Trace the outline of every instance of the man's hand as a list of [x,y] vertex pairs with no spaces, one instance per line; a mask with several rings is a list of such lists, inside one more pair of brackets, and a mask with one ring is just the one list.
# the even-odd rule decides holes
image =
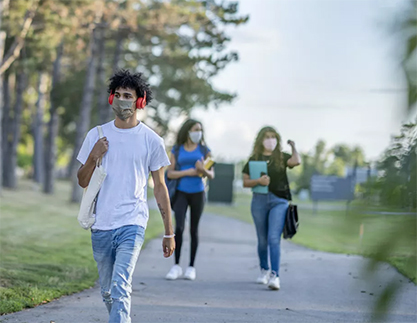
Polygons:
[[163,238],[163,240],[162,244],[164,257],[166,258],[170,257],[173,253],[175,249],[175,242],[174,238]]
[[82,188],[86,188],[89,184],[92,175],[96,166],[97,160],[103,156],[108,150],[109,144],[105,136],[97,141],[89,155],[89,156],[85,164],[80,167],[77,174],[79,184]]
[[90,155],[93,159],[95,161],[102,157],[108,150],[109,146],[109,142],[108,142],[106,137],[102,137],[104,138],[99,139],[94,146],[90,154]]
[[293,149],[295,146],[295,142],[291,140],[288,140],[287,142]]
[[264,175],[258,179],[259,184],[263,186],[268,186],[270,183],[270,177],[268,175]]

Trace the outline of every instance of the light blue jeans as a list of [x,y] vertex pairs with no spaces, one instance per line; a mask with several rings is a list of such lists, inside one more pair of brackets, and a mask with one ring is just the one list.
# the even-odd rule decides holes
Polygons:
[[287,199],[280,198],[271,193],[265,194],[253,193],[253,196],[251,206],[251,211],[256,229],[258,241],[258,253],[261,269],[269,270],[268,259],[268,246],[269,248],[269,253],[271,268],[272,271],[279,275],[280,257],[280,248],[281,236],[283,231],[289,203]]
[[102,297],[110,315],[109,319],[109,323],[131,323],[130,315],[132,284],[132,277],[139,254],[144,240],[145,230],[143,227],[135,225],[129,225],[112,230],[91,230],[92,245],[94,258],[97,264]]

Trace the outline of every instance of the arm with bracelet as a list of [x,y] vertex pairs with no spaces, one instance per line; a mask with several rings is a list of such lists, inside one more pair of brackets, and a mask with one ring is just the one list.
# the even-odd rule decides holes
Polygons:
[[163,253],[166,258],[171,256],[175,249],[175,242],[174,238],[175,236],[173,232],[172,223],[171,208],[167,188],[165,184],[164,175],[164,171],[162,167],[161,169],[152,172],[152,176],[154,181],[154,192],[155,198],[163,220],[165,230],[165,234],[163,238]]

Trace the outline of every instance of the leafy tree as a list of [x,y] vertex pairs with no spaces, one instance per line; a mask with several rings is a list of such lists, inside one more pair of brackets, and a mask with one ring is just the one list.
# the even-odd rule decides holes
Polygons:
[[411,110],[417,104],[417,1],[411,0],[409,5],[403,13],[401,20],[400,29],[404,39],[403,46],[403,60],[402,65],[406,78],[408,86],[408,109]]
[[400,135],[393,137],[390,146],[385,152],[383,159],[379,163],[378,167],[382,172],[382,176],[377,184],[380,188],[380,200],[382,204],[393,206],[415,208],[417,196],[416,186],[417,168],[416,160],[417,148],[417,127],[415,123],[409,123],[402,126]]

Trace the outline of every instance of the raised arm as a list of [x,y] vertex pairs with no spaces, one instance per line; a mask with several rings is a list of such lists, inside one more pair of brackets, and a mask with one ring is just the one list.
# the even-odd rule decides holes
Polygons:
[[292,152],[291,158],[287,160],[287,166],[291,168],[297,166],[301,164],[301,158],[297,150],[296,150],[294,141],[288,140],[288,144],[291,146]]

